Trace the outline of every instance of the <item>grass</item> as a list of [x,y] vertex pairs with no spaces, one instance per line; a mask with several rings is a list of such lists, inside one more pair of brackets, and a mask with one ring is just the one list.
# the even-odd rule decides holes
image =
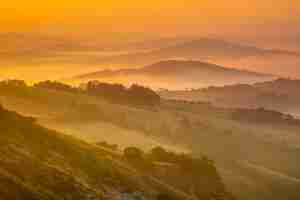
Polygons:
[[[8,108],[30,116],[36,116],[40,122],[50,128],[72,134],[91,143],[102,141],[107,137],[111,143],[118,143],[117,139],[122,140],[122,146],[127,146],[137,142],[142,147],[151,148],[154,141],[164,145],[179,147],[180,152],[182,149],[190,151],[196,156],[204,154],[215,160],[218,168],[222,173],[227,185],[236,192],[235,194],[244,198],[247,193],[247,199],[259,198],[256,193],[263,193],[275,199],[280,195],[278,188],[282,191],[297,194],[297,190],[290,189],[290,185],[281,184],[281,180],[272,177],[266,174],[265,176],[257,175],[257,178],[253,178],[257,171],[240,165],[241,162],[247,161],[287,176],[299,178],[300,174],[297,168],[300,164],[299,155],[299,134],[300,128],[282,125],[255,125],[236,121],[231,119],[231,109],[222,109],[213,107],[208,104],[200,104],[171,101],[163,101],[160,107],[153,109],[145,109],[109,103],[102,99],[84,95],[50,90],[40,90],[32,88],[27,91],[6,90],[0,89],[0,101]],[[246,187],[235,187],[252,181],[259,186],[253,189]]]

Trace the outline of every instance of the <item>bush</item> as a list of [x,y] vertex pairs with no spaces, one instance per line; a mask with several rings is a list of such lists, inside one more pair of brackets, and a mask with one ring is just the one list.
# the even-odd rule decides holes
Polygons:
[[152,149],[150,153],[150,156],[152,160],[157,161],[165,161],[165,162],[169,160],[169,154],[166,150],[161,147],[156,147]]
[[130,161],[138,160],[142,160],[144,156],[144,155],[143,151],[135,147],[128,147],[124,149],[124,155],[125,159],[129,160]]
[[20,80],[5,80],[0,82],[0,86],[9,87],[27,87],[26,83],[24,82],[26,81]]
[[110,149],[115,151],[118,150],[118,145],[116,144],[108,144],[107,142],[103,141],[104,142],[100,142],[96,144],[98,145],[105,148]]
[[47,80],[48,81],[43,81],[38,83],[34,85],[34,87],[39,88],[46,89],[50,89],[59,91],[72,92],[77,92],[80,90],[77,88],[73,88],[72,86],[55,81],[51,81]]
[[159,104],[160,102],[160,96],[150,89],[145,87],[134,84],[130,88],[126,88],[126,87],[120,84],[115,84],[103,83],[96,81],[91,81],[87,83],[86,88],[86,92],[91,95],[97,96],[101,96],[107,100],[117,103],[126,104],[140,105],[147,106],[154,106]]
[[143,151],[135,147],[129,147],[124,150],[124,158],[134,166],[138,169],[142,170],[143,171],[147,171],[152,170],[153,166],[151,160],[147,159],[147,158]]

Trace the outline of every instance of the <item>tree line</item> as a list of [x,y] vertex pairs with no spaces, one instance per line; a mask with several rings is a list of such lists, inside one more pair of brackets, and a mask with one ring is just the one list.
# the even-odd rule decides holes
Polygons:
[[[61,91],[75,93],[82,93],[87,94],[93,96],[100,97],[110,102],[114,103],[123,104],[127,104],[139,106],[155,106],[160,104],[160,96],[156,92],[149,88],[136,84],[131,85],[130,87],[126,87],[121,84],[113,84],[96,81],[90,81],[86,83],[81,85],[83,87],[74,87],[70,85],[66,84],[60,82],[47,80],[47,81],[38,82],[31,87],[35,88],[52,90]],[[6,80],[0,82],[0,87],[5,89],[12,88],[20,89],[24,88],[29,87],[23,80]]]

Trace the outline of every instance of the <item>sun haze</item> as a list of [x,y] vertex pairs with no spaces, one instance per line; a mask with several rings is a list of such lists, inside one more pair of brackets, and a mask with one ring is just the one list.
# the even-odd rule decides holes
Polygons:
[[61,0],[43,1],[29,0],[25,1],[19,0],[3,1],[1,7],[1,32],[14,31],[40,31],[45,28],[48,31],[58,31],[77,30],[82,32],[82,27],[88,28],[88,30],[95,29],[101,30],[108,29],[116,31],[124,30],[125,31],[157,31],[163,34],[172,34],[171,31],[175,31],[187,34],[208,30],[216,27],[216,25],[225,27],[229,25],[239,26],[244,24],[279,23],[291,23],[299,20],[300,2],[295,0],[284,1],[258,0],[212,0],[188,0],[184,1],[180,0],[172,0],[161,1],[157,0],[149,1],[127,0],[118,1],[116,0],[91,0],[87,1],[77,0]]

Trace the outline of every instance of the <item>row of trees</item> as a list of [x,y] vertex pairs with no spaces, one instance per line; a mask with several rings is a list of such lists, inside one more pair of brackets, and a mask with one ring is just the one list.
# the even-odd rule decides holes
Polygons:
[[[155,92],[149,88],[134,84],[128,88],[121,84],[114,84],[104,83],[97,81],[91,81],[85,84],[83,88],[77,87],[73,87],[69,85],[60,82],[54,81],[43,81],[35,84],[33,87],[34,88],[46,89],[60,91],[75,93],[84,93],[95,96],[103,98],[111,102],[115,103],[136,105],[147,106],[154,106],[160,104],[160,96]],[[20,80],[6,80],[0,82],[0,87],[2,86],[5,88],[11,88],[11,87],[20,89],[24,88],[29,87],[24,81]]]
[[154,106],[159,104],[160,102],[160,96],[154,92],[154,91],[149,88],[148,88],[135,84],[128,88],[120,84],[114,84],[104,83],[96,81],[91,81],[86,84],[86,92],[91,95],[100,96],[110,101],[112,101],[118,103],[124,103],[128,104],[141,105]]
[[39,88],[45,89],[49,89],[61,91],[70,92],[79,92],[80,90],[79,88],[73,87],[69,85],[59,82],[55,81],[51,81],[47,80],[48,81],[43,81],[35,84],[34,87]]
[[181,153],[181,154],[176,153],[168,151],[163,148],[158,146],[150,150],[150,152],[146,153],[141,150],[141,149],[134,147],[128,147],[124,149],[124,158],[133,163],[134,164],[140,165],[144,162],[148,163],[149,164],[143,166],[150,166],[149,162],[150,163],[154,164],[153,163],[157,162],[173,164],[180,166],[183,169],[191,172],[191,171],[195,170],[195,172],[200,169],[204,169],[207,171],[212,170],[213,173],[216,173],[216,169],[214,166],[214,162],[206,157],[204,156],[201,158],[195,158],[189,155]]

